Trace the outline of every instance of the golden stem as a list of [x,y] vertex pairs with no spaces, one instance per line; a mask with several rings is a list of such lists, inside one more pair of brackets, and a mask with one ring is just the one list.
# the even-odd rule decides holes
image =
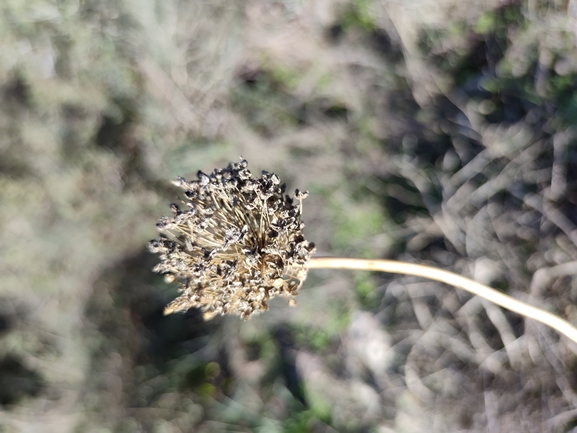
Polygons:
[[428,266],[390,260],[355,259],[345,258],[320,258],[312,257],[308,265],[308,269],[344,269],[378,271],[423,277],[429,279],[442,282],[465,290],[509,310],[547,325],[577,343],[577,329],[567,321],[553,314],[515,299],[485,285],[451,272]]

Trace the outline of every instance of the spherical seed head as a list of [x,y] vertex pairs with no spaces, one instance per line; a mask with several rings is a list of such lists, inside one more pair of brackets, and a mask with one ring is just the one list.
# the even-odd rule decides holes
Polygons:
[[216,169],[209,175],[199,172],[194,182],[179,178],[173,183],[184,190],[186,198],[179,204],[171,204],[172,217],[161,217],[157,225],[161,238],[150,242],[149,250],[160,255],[160,262],[153,270],[164,275],[167,282],[179,282],[181,295],[165,307],[165,314],[183,312],[192,307],[200,308],[207,320],[219,314],[236,314],[247,320],[252,314],[268,309],[268,300],[278,295],[293,298],[306,278],[308,262],[314,250],[314,244],[304,239],[303,232],[304,225],[301,220],[302,200],[307,194],[297,190],[296,201],[284,194],[285,186],[275,174],[263,172],[260,178],[253,177],[247,167],[247,161],[243,159],[238,163],[230,163],[225,169]]

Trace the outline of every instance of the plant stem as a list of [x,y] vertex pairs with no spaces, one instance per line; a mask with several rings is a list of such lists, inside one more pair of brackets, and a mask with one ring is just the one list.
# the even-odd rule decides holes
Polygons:
[[515,299],[492,288],[451,272],[428,266],[390,260],[357,259],[345,258],[322,258],[312,257],[308,265],[308,269],[344,269],[378,271],[423,277],[429,279],[442,282],[463,289],[509,310],[547,325],[577,343],[577,329],[567,321],[553,314]]

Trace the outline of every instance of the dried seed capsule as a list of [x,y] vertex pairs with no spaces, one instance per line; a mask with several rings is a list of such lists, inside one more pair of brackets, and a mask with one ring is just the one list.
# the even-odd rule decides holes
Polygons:
[[160,262],[154,270],[165,275],[165,280],[179,282],[181,295],[165,307],[165,314],[187,310],[192,307],[200,308],[208,319],[220,314],[236,314],[247,320],[252,314],[268,310],[267,300],[278,294],[292,298],[306,277],[306,266],[314,249],[314,244],[305,240],[302,231],[304,225],[301,220],[302,200],[309,193],[296,190],[294,205],[291,197],[284,194],[285,186],[275,174],[264,171],[261,178],[254,178],[249,170],[247,161],[243,159],[238,163],[232,163],[223,169],[215,169],[211,175],[198,171],[198,180],[189,182],[180,177],[173,183],[185,191],[185,212],[176,205],[171,205],[173,217],[162,217],[157,225],[162,237],[149,243],[150,251],[160,254]]

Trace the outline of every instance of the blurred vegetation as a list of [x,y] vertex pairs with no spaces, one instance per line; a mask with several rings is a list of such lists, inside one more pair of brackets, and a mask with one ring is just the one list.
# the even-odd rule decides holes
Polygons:
[[144,248],[155,235],[154,224],[177,194],[169,180],[221,166],[243,154],[255,174],[264,169],[277,173],[290,188],[310,189],[304,212],[307,238],[316,242],[319,254],[393,258],[432,264],[467,275],[577,322],[577,211],[577,55],[573,1],[460,2],[449,0],[402,2],[365,0],[210,2],[99,0],[6,0],[0,9],[0,432],[58,432],[395,432],[450,431],[571,432],[577,424],[576,348],[547,329],[436,283],[389,275],[312,271],[292,309],[282,299],[271,303],[271,311],[247,322],[220,317],[206,323],[196,311],[164,318],[162,308],[177,292],[151,271],[156,261]]

